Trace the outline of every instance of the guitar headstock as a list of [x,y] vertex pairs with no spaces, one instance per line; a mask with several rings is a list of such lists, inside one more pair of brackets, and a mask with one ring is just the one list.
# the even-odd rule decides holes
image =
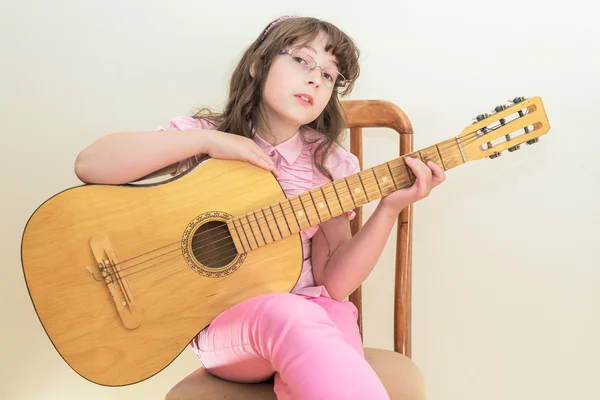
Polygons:
[[496,158],[505,150],[512,152],[520,149],[522,144],[534,144],[539,141],[539,137],[547,133],[550,127],[542,101],[540,97],[534,97],[527,99],[523,97],[517,97],[507,103],[497,106],[493,111],[478,115],[472,125],[467,126],[456,138],[461,148],[465,161],[471,161],[481,159],[485,157]]

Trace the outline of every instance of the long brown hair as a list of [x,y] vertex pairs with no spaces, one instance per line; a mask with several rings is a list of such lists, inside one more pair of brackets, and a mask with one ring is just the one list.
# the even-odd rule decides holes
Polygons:
[[[360,53],[353,40],[331,23],[310,17],[298,17],[281,21],[274,25],[263,39],[264,30],[245,51],[233,73],[230,82],[228,99],[223,113],[217,114],[205,108],[196,112],[193,117],[197,119],[208,119],[221,131],[252,138],[261,115],[260,100],[269,70],[278,52],[293,44],[307,44],[315,39],[323,31],[330,39],[325,48],[336,57],[339,71],[350,83],[338,93],[334,91],[327,105],[318,118],[305,126],[321,134],[313,155],[313,162],[320,172],[332,180],[331,174],[325,166],[325,161],[333,145],[340,144],[341,137],[345,129],[345,120],[339,97],[350,94],[360,71],[358,61]],[[250,76],[251,65],[254,70],[254,77]]]

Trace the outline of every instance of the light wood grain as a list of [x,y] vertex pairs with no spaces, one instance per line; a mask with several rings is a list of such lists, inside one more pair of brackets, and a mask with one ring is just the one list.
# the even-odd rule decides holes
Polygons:
[[[189,221],[204,212],[218,209],[234,215],[242,214],[261,205],[285,198],[282,189],[271,174],[245,163],[232,161],[210,160],[186,175],[169,183],[148,187],[90,185],[69,189],[50,199],[39,208],[27,224],[22,244],[23,266],[28,288],[40,320],[57,350],[72,368],[87,379],[104,385],[126,385],[148,378],[166,367],[217,314],[250,297],[274,291],[290,291],[297,281],[302,265],[302,247],[300,237],[295,235],[249,253],[242,266],[235,273],[220,279],[208,278],[193,272],[179,254],[181,236]],[[174,245],[121,265],[128,286],[142,315],[141,325],[134,329],[128,329],[123,325],[104,280],[96,281],[85,266],[101,276],[89,244],[91,237],[98,234],[107,235],[119,260],[127,260],[169,244]],[[174,249],[175,252],[136,266],[131,266]]]

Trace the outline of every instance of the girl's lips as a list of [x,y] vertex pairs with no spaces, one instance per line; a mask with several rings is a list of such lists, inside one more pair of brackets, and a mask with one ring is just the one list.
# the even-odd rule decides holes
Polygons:
[[[304,94],[298,94],[296,96],[302,104],[311,105],[313,104],[313,99],[310,95]],[[304,97],[308,99],[308,102],[305,100],[301,98]]]

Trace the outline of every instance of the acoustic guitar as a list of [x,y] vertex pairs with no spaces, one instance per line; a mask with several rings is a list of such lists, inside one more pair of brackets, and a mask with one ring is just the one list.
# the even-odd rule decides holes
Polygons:
[[[413,184],[414,176],[403,160],[406,155],[335,181],[288,199],[273,174],[246,162],[210,159],[180,175],[159,183],[112,185],[86,184],[65,190],[48,199],[32,214],[25,227],[22,242],[22,266],[28,290],[39,319],[55,348],[72,369],[91,382],[109,386],[129,385],[147,379],[165,368],[182,352],[197,333],[208,325],[215,316],[245,299],[270,292],[290,292],[297,282],[302,267],[303,253],[299,232]],[[457,136],[407,155],[426,161],[431,160],[448,170],[475,160],[498,157],[504,150],[514,151],[522,145],[536,143],[550,128],[541,98],[518,98],[480,116]]]

